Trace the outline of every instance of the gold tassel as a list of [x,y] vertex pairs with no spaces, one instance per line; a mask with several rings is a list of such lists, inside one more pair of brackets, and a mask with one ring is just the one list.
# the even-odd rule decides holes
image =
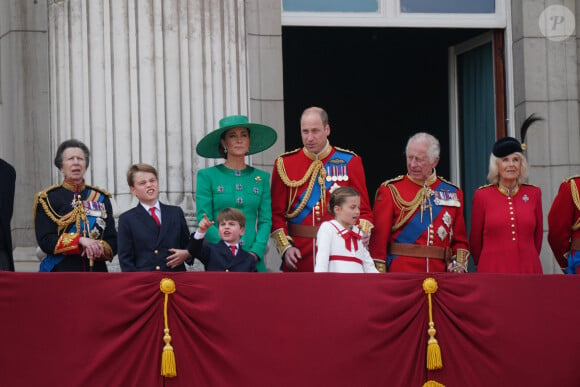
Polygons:
[[173,280],[168,278],[163,278],[160,283],[160,290],[165,294],[164,307],[164,335],[163,340],[165,343],[162,354],[161,367],[161,376],[170,378],[176,376],[176,365],[175,356],[171,342],[171,336],[169,335],[168,318],[167,309],[169,294],[175,293],[176,289],[175,284]]
[[423,387],[444,387],[446,386],[442,384],[432,380],[429,380],[423,384]]
[[423,288],[428,297],[429,321],[428,335],[430,336],[428,341],[426,361],[428,370],[437,370],[443,367],[440,347],[437,340],[435,338],[436,331],[432,312],[432,294],[436,292],[438,288],[438,284],[434,278],[430,277],[423,281]]

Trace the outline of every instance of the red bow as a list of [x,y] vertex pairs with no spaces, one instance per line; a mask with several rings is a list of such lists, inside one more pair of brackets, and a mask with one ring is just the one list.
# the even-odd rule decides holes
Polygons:
[[358,242],[361,238],[360,234],[355,232],[351,230],[349,230],[345,232],[341,234],[341,235],[345,241],[345,246],[348,251],[351,251],[351,240],[355,251],[358,250]]

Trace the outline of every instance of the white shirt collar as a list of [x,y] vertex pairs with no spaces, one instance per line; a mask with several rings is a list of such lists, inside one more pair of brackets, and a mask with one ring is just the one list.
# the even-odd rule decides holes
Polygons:
[[150,208],[154,207],[157,210],[156,213],[160,213],[160,208],[159,201],[158,201],[154,204],[156,205],[150,206],[145,204],[141,202],[140,203],[144,209],[148,212],[150,212]]

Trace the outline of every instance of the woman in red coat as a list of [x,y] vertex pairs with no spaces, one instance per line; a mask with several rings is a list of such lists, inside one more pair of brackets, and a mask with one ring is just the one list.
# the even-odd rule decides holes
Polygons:
[[[505,137],[495,142],[490,159],[488,180],[491,184],[479,188],[475,193],[473,200],[470,236],[470,248],[478,272],[497,273],[543,273],[539,255],[541,250],[543,231],[541,192],[538,187],[522,183],[528,178],[528,164],[523,152],[522,144],[516,139],[511,137]],[[534,121],[538,119],[531,116],[522,127],[522,133]]]

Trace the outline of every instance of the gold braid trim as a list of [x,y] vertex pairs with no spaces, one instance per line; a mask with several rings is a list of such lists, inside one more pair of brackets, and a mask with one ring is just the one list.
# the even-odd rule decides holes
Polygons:
[[568,182],[579,177],[580,177],[580,175],[572,175],[574,176],[570,176],[564,179],[564,182]]
[[[579,193],[578,188],[574,180],[570,180],[571,193],[573,201],[576,206],[576,208],[580,210],[580,197]],[[575,221],[575,222],[572,227],[572,231],[577,231],[580,227],[580,218]]]
[[88,188],[93,189],[93,190],[105,195],[106,196],[109,198],[112,198],[112,194],[106,190],[100,187],[91,185],[85,184],[85,187]]
[[421,205],[424,201],[426,196],[426,192],[425,188],[420,188],[413,200],[409,202],[404,200],[395,186],[391,184],[385,185],[390,189],[395,206],[400,210],[400,214],[392,229],[393,232],[400,228],[412,217],[415,212]]
[[102,240],[98,240],[99,244],[103,247],[104,250],[104,254],[100,258],[107,261],[112,261],[113,257],[114,257],[113,252],[111,247],[106,241]]
[[280,256],[283,256],[287,249],[288,250],[292,246],[291,242],[292,238],[286,235],[284,229],[280,228],[271,233],[271,236],[274,240],[276,244],[277,249]]
[[361,231],[365,233],[370,234],[372,229],[374,226],[371,222],[365,219],[360,219],[359,217],[359,227]]
[[334,146],[335,149],[348,153],[349,153],[355,156],[358,156],[355,152],[347,149],[341,148],[337,146]]
[[37,192],[35,195],[33,209],[33,224],[35,224],[36,216],[37,209],[40,197],[47,197],[48,192],[61,186],[62,185],[58,184],[50,187],[49,187],[43,191]]
[[[290,188],[291,195],[290,193],[286,216],[289,219],[295,218],[305,207],[311,195],[313,187],[315,183],[317,175],[320,173],[318,181],[321,191],[321,207],[325,209],[326,189],[325,183],[326,171],[321,160],[316,160],[312,162],[305,174],[300,180],[290,180],[285,169],[283,158],[279,157],[276,162],[277,171],[283,183]],[[290,212],[291,206],[298,192],[297,188],[303,185],[308,180],[309,180],[307,188],[303,199],[297,208],[292,212]],[[292,189],[294,189],[294,193],[292,195]]]
[[[82,200],[75,200],[73,203],[73,209],[68,213],[61,216],[52,208],[48,199],[47,189],[37,194],[37,195],[34,207],[34,214],[36,214],[36,210],[39,203],[46,214],[57,226],[57,233],[60,234],[69,226],[74,223],[76,224],[78,234],[83,230],[85,235],[88,228],[88,222]],[[81,220],[85,222],[85,227],[81,229]]]

